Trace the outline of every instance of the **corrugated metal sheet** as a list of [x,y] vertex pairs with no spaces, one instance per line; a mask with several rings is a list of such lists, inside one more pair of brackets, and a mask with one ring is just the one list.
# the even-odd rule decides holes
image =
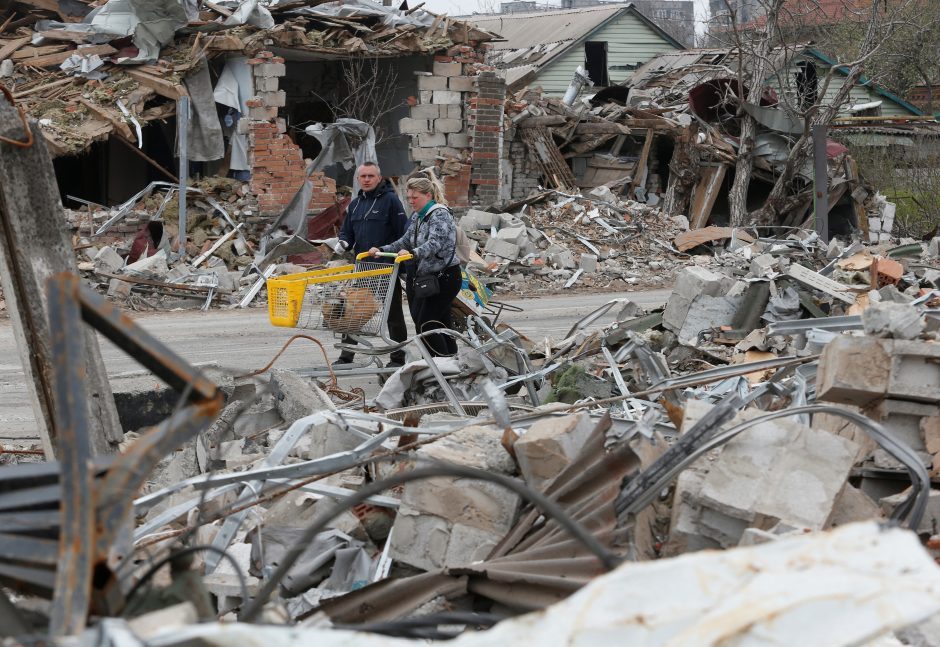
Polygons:
[[[323,611],[335,622],[360,623],[403,617],[429,600],[436,591],[448,590],[447,579],[452,580],[452,591],[460,593],[463,584],[471,592],[519,612],[542,609],[572,594],[603,571],[595,556],[551,520],[546,521],[538,510],[529,510],[483,562],[397,580],[386,580],[328,601],[312,612]],[[624,555],[634,545],[644,557],[652,550],[651,536],[645,531],[652,523],[652,508],[637,516],[636,527],[644,529],[638,538],[619,525],[614,505],[625,478],[653,460],[664,447],[662,442],[657,448],[644,439],[621,443],[606,451],[604,446],[611,419],[606,416],[598,424],[579,457],[545,491],[605,545],[618,554]]]
[[512,50],[523,49],[554,42],[574,42],[591,32],[605,21],[626,10],[628,6],[618,5],[586,8],[574,10],[540,12],[524,14],[498,14],[490,16],[471,16],[467,21],[483,29],[499,34],[506,42],[492,42],[492,47],[498,50],[507,49]]

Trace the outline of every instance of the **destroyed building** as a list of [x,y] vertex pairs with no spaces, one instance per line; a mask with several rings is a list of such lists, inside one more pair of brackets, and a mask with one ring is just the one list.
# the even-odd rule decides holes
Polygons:
[[[265,644],[423,645],[568,644],[709,645],[939,645],[940,625],[940,237],[898,240],[891,225],[895,206],[855,172],[847,146],[827,143],[831,216],[851,230],[824,235],[808,226],[809,203],[796,205],[778,227],[726,227],[722,184],[736,157],[733,52],[699,50],[639,72],[633,81],[561,99],[532,87],[515,89],[482,59],[494,34],[442,16],[360,3],[206,3],[198,17],[177,15],[161,28],[137,3],[111,0],[77,22],[85,3],[22,3],[51,22],[29,22],[30,56],[68,55],[77,74],[108,73],[99,80],[15,64],[12,100],[0,100],[0,275],[10,317],[0,343],[16,347],[41,446],[0,447],[0,636],[9,645],[177,647]],[[341,217],[340,167],[382,147],[379,128],[410,137],[408,154],[379,158],[387,167],[435,164],[443,171],[459,225],[474,247],[458,307],[457,356],[434,358],[420,333],[405,340],[406,365],[386,367],[378,360],[399,346],[352,315],[381,313],[376,291],[357,282],[381,274],[390,295],[394,273],[328,259],[318,242]],[[197,365],[126,312],[162,294],[203,304],[247,305],[268,295],[265,323],[290,328],[270,355],[243,345],[220,347],[209,331],[232,312],[194,313],[200,348],[221,358],[214,366]],[[406,102],[375,125],[345,116],[308,125],[330,101],[309,94],[309,73],[332,79],[356,47],[408,77]],[[117,206],[89,204],[62,212],[62,146],[111,146],[124,126],[147,174]],[[191,101],[194,132],[181,127],[183,158],[210,124],[242,136],[250,180],[184,165],[177,176],[146,140]],[[756,109],[763,139],[756,183],[771,176],[787,141],[772,97]],[[73,47],[45,43],[46,33],[149,62],[96,64]],[[866,137],[876,128],[934,128],[928,121],[893,115],[846,122]],[[345,334],[360,335],[363,367],[331,366]],[[101,338],[141,366],[117,375],[105,365]],[[525,318],[526,300],[499,301],[494,295],[550,296],[548,316]],[[118,40],[111,31],[134,17],[145,19]],[[123,81],[131,91],[112,102],[101,97]],[[566,289],[588,296],[561,313]],[[181,229],[179,249],[165,240],[174,224]],[[323,212],[310,208],[327,193],[332,201]],[[292,354],[303,368],[284,367]]]

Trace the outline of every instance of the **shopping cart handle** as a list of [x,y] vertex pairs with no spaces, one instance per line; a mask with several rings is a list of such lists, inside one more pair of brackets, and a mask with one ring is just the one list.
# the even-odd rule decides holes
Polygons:
[[[378,252],[377,257],[394,258],[396,263],[407,261],[413,258],[412,254],[399,255],[393,252]],[[356,256],[356,260],[359,261],[370,256],[369,252],[362,252]]]

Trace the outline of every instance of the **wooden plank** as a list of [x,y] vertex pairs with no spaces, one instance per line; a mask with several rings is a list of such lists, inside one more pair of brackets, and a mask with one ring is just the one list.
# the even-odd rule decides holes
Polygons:
[[22,65],[27,65],[35,67],[47,67],[60,65],[73,54],[78,54],[84,56],[89,56],[93,55],[106,56],[116,53],[118,51],[113,46],[105,45],[92,46],[79,49],[71,49],[63,52],[32,58],[23,59],[18,62]]
[[35,58],[51,54],[67,51],[73,49],[71,45],[65,44],[46,46],[37,47],[33,46],[27,47],[21,47],[11,58],[15,61],[19,61],[30,58]]
[[124,121],[123,116],[116,111],[101,106],[83,97],[79,97],[78,101],[92,112],[111,124],[117,132],[130,141],[136,141],[136,136],[128,124]]
[[654,129],[649,129],[647,133],[639,159],[634,170],[633,176],[627,190],[627,196],[631,199],[635,198],[635,191],[638,186],[645,186],[647,175],[647,165],[652,143],[656,133]]
[[165,79],[150,75],[132,68],[126,68],[125,73],[143,85],[150,88],[160,95],[173,100],[177,100],[188,95],[185,87],[180,84],[173,83]]
[[579,135],[586,134],[630,134],[630,128],[614,122],[582,122],[577,125],[575,129],[575,134]]
[[[863,240],[868,240],[869,234],[869,224],[867,211],[862,203],[854,198],[852,200],[858,224],[864,235]],[[855,187],[860,185],[859,180],[859,174],[856,161],[848,155],[845,160],[846,173],[847,179],[854,190]]]
[[76,79],[69,77],[71,78],[60,79],[33,87],[23,91],[14,93],[13,95],[15,99],[22,98],[49,89],[73,83]]
[[718,195],[728,168],[724,163],[718,166],[703,167],[700,180],[693,191],[692,204],[690,211],[690,229],[699,229],[705,226]]
[[115,279],[134,284],[152,286],[205,294],[212,290],[217,294],[222,295],[230,295],[232,291],[224,289],[201,286],[166,282],[127,275],[123,275],[101,272],[96,272],[97,275],[109,279]]
[[2,61],[14,54],[22,46],[31,41],[31,37],[27,36],[5,42],[0,51],[0,61]]

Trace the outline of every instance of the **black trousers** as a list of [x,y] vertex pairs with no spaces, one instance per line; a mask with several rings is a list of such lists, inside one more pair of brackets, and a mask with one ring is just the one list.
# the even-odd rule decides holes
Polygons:
[[[403,311],[401,282],[396,279],[387,320],[389,335],[395,342],[404,342],[407,338],[407,329]],[[405,360],[405,351],[401,349],[390,354],[390,362],[403,364]],[[343,350],[340,355],[341,360],[353,361],[354,352]],[[342,343],[355,344],[358,342],[343,334]]]
[[[461,287],[462,281],[460,266],[454,266],[441,272],[439,279],[439,293],[431,297],[419,298],[414,295],[413,277],[409,275],[406,285],[406,292],[412,318],[415,324],[416,332],[420,333],[442,328],[452,328],[452,304]],[[451,356],[457,353],[457,344],[452,336],[438,334],[432,334],[423,339],[435,356]]]

